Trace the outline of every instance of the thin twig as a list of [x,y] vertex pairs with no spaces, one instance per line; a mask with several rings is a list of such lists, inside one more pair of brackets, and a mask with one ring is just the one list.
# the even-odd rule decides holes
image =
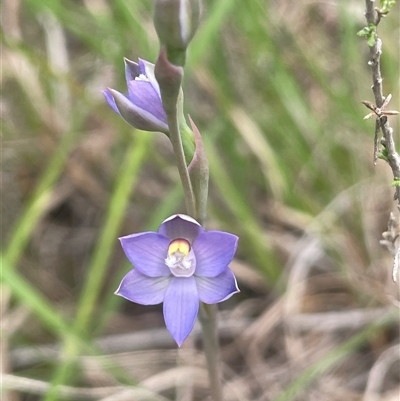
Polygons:
[[[393,257],[393,266],[392,277],[394,282],[397,282],[397,278],[399,267],[399,260],[400,248],[398,244],[399,234],[399,225],[393,213],[391,212],[389,217],[388,226],[388,230],[382,233],[383,238],[380,242],[380,244],[386,247]],[[398,206],[399,210],[400,208],[399,204]]]
[[378,158],[379,154],[379,143],[380,123],[378,118],[377,117],[375,125],[374,144],[374,151],[373,160],[375,166],[377,163]]
[[[379,135],[381,129],[383,136],[381,143],[385,149],[384,157],[387,161],[392,171],[395,184],[395,193],[394,198],[400,206],[400,186],[397,184],[400,179],[400,157],[396,150],[395,143],[393,137],[393,129],[389,126],[388,116],[400,114],[396,111],[391,111],[385,110],[391,98],[390,94],[385,98],[383,94],[383,88],[382,84],[383,80],[381,73],[380,60],[382,52],[382,41],[377,35],[377,27],[381,20],[381,17],[388,13],[375,8],[375,0],[366,0],[366,11],[365,15],[368,26],[375,26],[375,40],[373,45],[369,47],[370,55],[370,59],[368,63],[371,67],[373,85],[372,88],[375,99],[375,105],[364,100],[363,104],[372,111],[366,118],[376,115],[375,135],[374,144],[374,163],[375,165],[378,157]],[[394,262],[392,275],[393,281],[397,281],[398,268],[399,264],[399,247],[393,254],[394,258]],[[394,246],[395,238],[391,238]],[[389,230],[390,228],[390,219],[389,221]]]
[[[369,47],[370,53],[370,59],[368,64],[371,66],[372,78],[373,83],[372,88],[374,94],[376,107],[379,111],[383,110],[386,105],[385,102],[386,99],[390,100],[390,97],[385,98],[383,94],[383,88],[382,84],[383,80],[381,74],[380,59],[382,52],[382,40],[376,36],[374,45]],[[390,126],[387,116],[381,113],[381,115],[377,115],[378,122],[377,126],[379,125],[383,135],[382,141],[381,141],[387,152],[387,160],[392,170],[393,175],[395,179],[400,178],[400,157],[396,150],[395,143],[393,137],[393,130]],[[365,15],[368,26],[372,25],[377,26],[381,19],[381,14],[375,10],[375,0],[366,0],[366,11]],[[396,186],[395,191],[395,199],[397,199],[400,205],[400,187]]]

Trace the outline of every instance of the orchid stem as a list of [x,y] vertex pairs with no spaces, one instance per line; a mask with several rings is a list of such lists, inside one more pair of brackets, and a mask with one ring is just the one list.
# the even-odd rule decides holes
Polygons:
[[[208,190],[209,171],[207,159],[204,153],[203,145],[199,131],[191,120],[195,148],[191,163],[191,176],[187,165],[179,122],[182,121],[182,131],[186,139],[188,138],[183,112],[183,96],[181,88],[183,73],[183,68],[175,66],[168,61],[165,46],[162,46],[155,68],[155,76],[159,84],[163,107],[167,117],[169,132],[169,137],[172,144],[180,177],[184,191],[187,213],[203,224],[205,219]],[[213,401],[222,401],[222,387],[219,370],[220,366],[219,347],[216,322],[217,306],[200,303],[199,319],[203,329],[203,341],[209,375],[211,393]],[[193,184],[190,177],[194,179]]]
[[169,61],[167,56],[166,47],[162,45],[160,51],[154,70],[155,77],[159,85],[163,107],[167,117],[169,132],[169,137],[172,144],[180,177],[184,191],[187,213],[196,219],[196,206],[194,194],[185,156],[185,152],[183,148],[182,137],[179,123],[180,119],[184,120],[182,107],[183,97],[181,86],[183,77],[183,68],[175,65]]
[[177,108],[175,107],[174,109],[166,111],[168,121],[170,141],[171,141],[176,159],[178,170],[182,184],[184,192],[187,212],[192,217],[196,218],[196,211],[195,202],[192,185],[189,174],[184,153],[178,120]]
[[217,306],[201,303],[199,313],[199,319],[201,323],[203,331],[203,344],[209,376],[212,401],[223,401],[221,377],[220,372],[220,354],[219,343],[217,333]]

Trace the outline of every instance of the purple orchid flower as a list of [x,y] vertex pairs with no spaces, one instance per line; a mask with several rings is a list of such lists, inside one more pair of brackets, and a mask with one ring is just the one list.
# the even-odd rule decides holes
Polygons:
[[129,94],[125,95],[113,89],[107,88],[103,93],[108,103],[115,112],[119,114],[131,125],[136,128],[147,131],[159,131],[168,134],[168,128],[167,117],[163,108],[162,103],[159,86],[154,74],[154,64],[145,60],[139,59],[139,64],[125,58],[125,75]]
[[235,277],[232,271],[228,266],[232,260],[237,249],[238,237],[230,233],[219,231],[205,231],[197,221],[186,215],[179,214],[172,216],[164,221],[156,232],[147,232],[129,235],[120,238],[121,244],[126,255],[135,268],[126,274],[115,293],[133,302],[145,305],[155,305],[163,302],[163,311],[165,323],[167,328],[179,347],[192,331],[198,313],[200,301],[209,304],[218,303],[227,299],[239,291]]

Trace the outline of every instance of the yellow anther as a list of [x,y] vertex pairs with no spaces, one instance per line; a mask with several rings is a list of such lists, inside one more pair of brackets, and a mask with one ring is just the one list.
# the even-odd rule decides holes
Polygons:
[[186,256],[189,254],[190,250],[190,245],[188,241],[184,239],[176,239],[171,242],[168,249],[168,255],[171,255],[177,252],[179,252]]

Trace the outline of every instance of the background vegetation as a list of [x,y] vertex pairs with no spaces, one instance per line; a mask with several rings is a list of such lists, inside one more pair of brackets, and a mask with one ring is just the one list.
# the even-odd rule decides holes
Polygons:
[[[367,43],[355,34],[365,25],[363,0],[310,1],[210,0],[206,1],[203,22],[190,49],[185,85],[185,106],[203,134],[211,165],[211,186],[208,226],[236,233],[241,237],[237,258],[232,265],[242,292],[221,306],[221,337],[226,400],[334,400],[395,401],[399,393],[399,288],[391,280],[392,255],[378,244],[391,212],[395,207],[389,167],[382,161],[373,167],[373,120],[362,120],[367,112],[360,100],[372,100]],[[205,400],[209,392],[198,330],[178,351],[163,326],[161,306],[147,307],[131,304],[112,294],[129,268],[116,238],[129,233],[155,229],[165,217],[184,210],[179,180],[167,139],[161,135],[134,131],[110,110],[100,92],[105,86],[125,90],[123,58],[155,60],[159,45],[152,23],[151,0],[4,0],[2,6],[2,221],[2,383],[4,400]],[[399,106],[399,4],[379,26],[378,34],[383,40],[383,70],[385,94],[393,93],[392,109]],[[397,117],[390,117],[399,144]]]

